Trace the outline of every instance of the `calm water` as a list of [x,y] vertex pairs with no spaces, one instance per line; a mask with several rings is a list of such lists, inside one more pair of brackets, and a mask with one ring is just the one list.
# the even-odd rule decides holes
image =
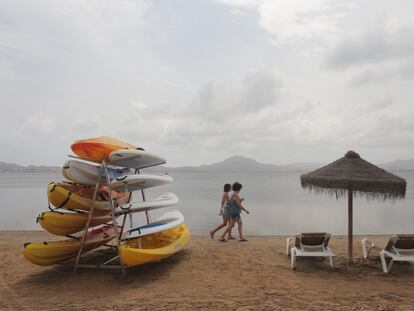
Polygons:
[[[163,192],[170,191],[176,194],[180,199],[179,210],[184,214],[187,224],[194,234],[205,234],[220,222],[218,214],[223,183],[237,181],[243,184],[241,196],[245,198],[244,206],[251,211],[250,215],[242,214],[246,234],[268,235],[273,234],[287,234],[303,231],[328,231],[334,234],[345,234],[347,230],[347,198],[336,199],[325,195],[312,194],[301,188],[299,179],[300,173],[229,173],[207,172],[172,172],[175,183],[146,191],[147,198],[154,198]],[[47,184],[51,181],[58,181],[62,179],[60,175],[51,173],[7,174],[1,173],[0,178],[0,195],[1,199],[0,216],[0,230],[40,230],[41,228],[35,221],[38,214],[47,209]],[[354,199],[354,234],[405,233],[414,233],[414,207],[414,172],[398,172],[398,175],[406,179],[408,184],[406,199],[401,201],[369,201],[359,198]],[[135,214],[134,225],[144,223],[143,214]],[[152,220],[162,214],[165,210],[151,211]],[[136,194],[134,200],[139,201],[140,195]]]

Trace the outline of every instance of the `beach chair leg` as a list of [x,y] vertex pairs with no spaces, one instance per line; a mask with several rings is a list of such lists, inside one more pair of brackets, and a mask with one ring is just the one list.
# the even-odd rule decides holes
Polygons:
[[[384,273],[388,273],[389,269],[388,269],[385,256],[385,252],[383,251],[380,252],[380,257],[383,270]],[[392,263],[392,258],[390,264],[389,268],[391,267]]]
[[295,270],[296,268],[296,253],[294,248],[292,246],[290,253],[291,251],[291,266],[292,270]]
[[290,256],[291,246],[291,241],[292,237],[289,236],[286,240],[286,252],[287,256]]
[[335,267],[335,256],[329,256],[330,266],[333,271]]
[[368,256],[366,246],[367,238],[365,238],[361,240],[361,244],[363,256],[364,261],[366,259],[367,259]]
[[391,269],[393,264],[393,260],[392,257],[388,266],[388,273]]
[[369,242],[367,238],[365,238],[361,240],[361,244],[363,256],[364,261],[366,259],[367,259],[371,251],[375,246],[375,244],[370,242]]

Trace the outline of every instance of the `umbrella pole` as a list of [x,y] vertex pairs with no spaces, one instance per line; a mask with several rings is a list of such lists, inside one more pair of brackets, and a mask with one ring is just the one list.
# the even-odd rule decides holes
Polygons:
[[351,188],[349,189],[348,190],[348,264],[352,264],[353,260],[353,189]]

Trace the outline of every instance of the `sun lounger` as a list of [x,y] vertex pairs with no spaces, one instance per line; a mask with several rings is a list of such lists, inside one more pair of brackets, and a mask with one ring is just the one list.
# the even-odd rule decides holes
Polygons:
[[286,243],[286,254],[291,256],[291,265],[292,269],[296,269],[296,257],[328,257],[329,259],[331,268],[334,269],[335,260],[335,256],[328,246],[329,241],[331,236],[329,233],[300,233],[293,236],[288,237]]
[[[392,235],[389,239],[384,248],[371,242],[366,238],[361,240],[362,251],[364,259],[368,257],[371,250],[375,249],[379,251],[383,272],[387,274],[390,270],[394,261],[414,261],[414,234],[410,235]],[[389,263],[387,266],[386,259],[391,258]]]

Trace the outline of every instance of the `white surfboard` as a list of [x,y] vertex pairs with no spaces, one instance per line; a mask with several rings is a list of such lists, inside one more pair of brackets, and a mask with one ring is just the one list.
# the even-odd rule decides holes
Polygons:
[[171,193],[164,193],[155,199],[150,201],[131,203],[127,204],[117,207],[115,212],[116,216],[128,213],[134,213],[147,211],[173,206],[179,203],[179,199],[175,194]]
[[157,155],[143,150],[137,149],[121,149],[112,152],[109,156],[110,161],[114,165],[121,166],[129,168],[140,169],[163,164],[167,163],[165,159]]
[[111,189],[115,190],[127,192],[131,192],[144,189],[163,185],[169,183],[173,182],[173,180],[170,176],[166,175],[160,176],[156,175],[138,174],[134,174],[116,178],[111,181]]
[[174,228],[179,226],[184,223],[184,217],[179,211],[173,210],[175,211],[168,212],[162,216],[156,221],[143,226],[137,227],[129,230],[124,233],[122,238],[125,240],[127,239],[131,239],[140,237],[158,232],[160,232]]
[[[79,184],[88,185],[95,185],[99,174],[100,165],[91,163],[88,163],[76,160],[68,160],[65,164],[62,169],[62,175],[69,180]],[[116,178],[124,176],[130,173],[130,170],[127,168],[117,168],[110,166],[108,167],[109,179],[112,180]],[[101,183],[106,184],[106,178],[102,171],[102,174],[100,180]]]

